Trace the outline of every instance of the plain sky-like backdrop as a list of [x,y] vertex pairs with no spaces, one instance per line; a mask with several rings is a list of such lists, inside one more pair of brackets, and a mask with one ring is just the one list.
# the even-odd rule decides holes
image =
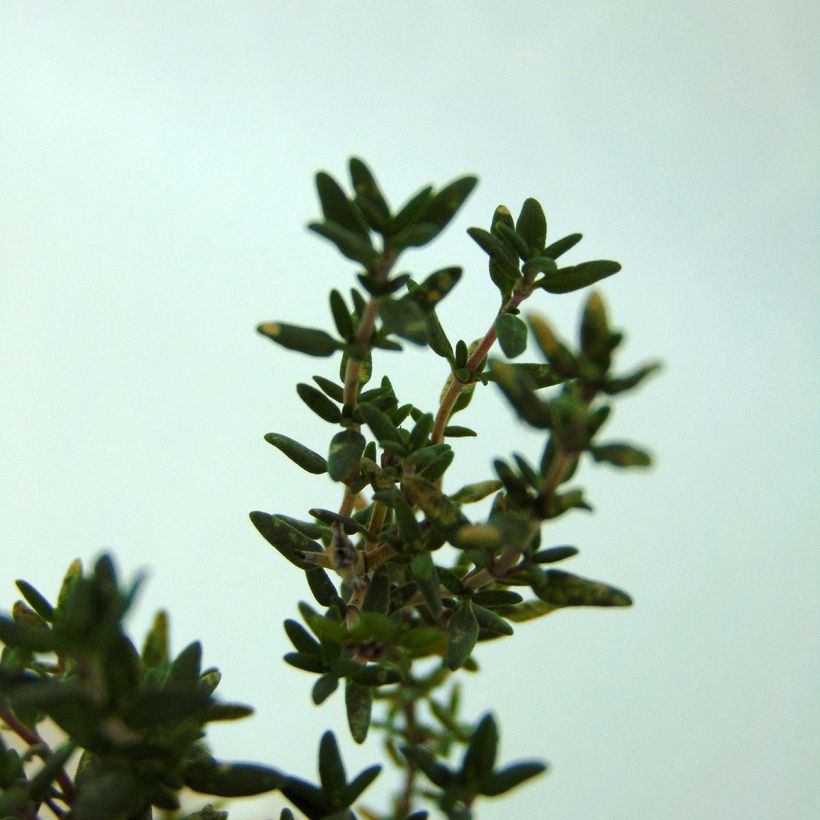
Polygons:
[[[637,601],[631,610],[568,610],[517,628],[515,638],[478,647],[480,676],[461,675],[469,720],[492,708],[501,721],[501,759],[547,758],[551,773],[500,800],[479,802],[479,819],[574,820],[800,820],[820,816],[817,764],[820,675],[818,537],[818,123],[818,7],[794,0],[523,2],[9,2],[0,11],[0,601],[10,609],[18,576],[53,594],[70,559],[112,550],[124,575],[150,571],[132,626],[140,636],[159,606],[171,609],[174,649],[202,638],[206,663],[221,667],[223,696],[255,705],[255,717],[211,731],[215,753],[225,758],[255,759],[313,779],[320,732],[333,727],[352,770],[381,757],[376,731],[360,749],[350,740],[339,694],[317,709],[308,698],[312,677],[282,664],[288,646],[281,623],[309,593],[302,577],[259,537],[246,518],[252,508],[304,516],[308,507],[338,505],[338,487],[300,471],[261,439],[276,430],[324,450],[331,430],[302,406],[293,384],[336,369],[335,363],[285,352],[253,332],[258,322],[278,319],[328,326],[327,291],[352,284],[354,267],[303,227],[319,214],[311,177],[321,167],[342,178],[352,153],[368,160],[395,206],[422,185],[476,172],[481,184],[440,241],[403,259],[418,277],[449,264],[465,265],[464,280],[439,310],[451,337],[482,335],[497,307],[483,252],[464,234],[469,225],[487,226],[494,206],[535,196],[545,205],[553,238],[579,230],[586,236],[573,259],[617,258],[625,269],[600,285],[615,323],[629,333],[619,361],[624,369],[660,357],[664,373],[617,405],[609,436],[634,439],[655,451],[658,466],[646,473],[589,466],[580,475],[597,512],[574,514],[545,530],[545,543],[573,543],[582,551],[566,568],[625,587]],[[490,388],[460,418],[481,436],[459,442],[449,487],[491,476],[490,458],[516,450],[537,453],[541,439],[517,423]],[[444,376],[441,358],[412,351],[403,359],[377,357],[376,369],[389,368],[401,399],[432,407]],[[527,305],[549,315],[566,335],[574,334],[582,295],[542,296]],[[235,820],[278,817],[277,795],[235,805]],[[364,797],[377,807],[398,781],[388,768]]]

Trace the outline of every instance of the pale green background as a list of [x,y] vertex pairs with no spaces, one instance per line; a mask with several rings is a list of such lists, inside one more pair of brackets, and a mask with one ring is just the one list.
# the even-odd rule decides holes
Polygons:
[[[202,637],[207,661],[223,668],[225,695],[255,704],[256,717],[212,732],[218,754],[262,760],[312,779],[318,735],[329,725],[337,731],[352,769],[379,757],[376,739],[357,749],[347,735],[339,695],[317,710],[309,703],[310,676],[284,666],[281,622],[308,593],[300,575],[261,541],[246,519],[251,508],[302,514],[310,505],[336,506],[337,487],[300,472],[261,439],[275,429],[323,449],[331,428],[305,413],[292,385],[335,366],[277,349],[252,331],[259,321],[281,318],[329,325],[325,292],[351,282],[352,267],[302,228],[318,212],[310,177],[319,166],[341,176],[350,153],[367,157],[396,204],[420,185],[475,171],[482,184],[441,242],[406,259],[417,275],[454,262],[466,265],[465,281],[440,311],[455,336],[483,333],[496,304],[482,253],[463,233],[469,225],[486,225],[494,205],[540,197],[558,236],[581,229],[587,237],[575,258],[615,257],[625,270],[602,286],[616,322],[629,330],[624,366],[658,356],[667,364],[662,377],[621,404],[609,432],[648,443],[658,454],[658,469],[638,475],[591,468],[582,473],[598,512],[557,524],[546,539],[583,548],[571,569],[621,584],[636,596],[632,611],[571,611],[519,628],[516,638],[479,648],[482,675],[465,681],[468,717],[493,707],[502,725],[502,758],[546,757],[554,764],[549,776],[503,800],[479,804],[480,818],[776,820],[820,816],[818,777],[817,352],[818,14],[810,2],[606,2],[581,3],[286,2],[1,3],[0,9],[0,262],[2,266],[0,436],[2,599],[11,606],[13,578],[23,576],[52,593],[68,560],[112,548],[125,574],[151,569],[134,626],[141,632],[155,607],[171,607],[176,648]],[[485,435],[458,447],[465,454],[450,483],[490,476],[490,456],[539,446],[488,389],[462,419]],[[397,383],[402,397],[429,406],[444,374],[437,358],[413,353]],[[580,296],[534,299],[567,334],[574,328]],[[279,816],[276,796],[235,809],[236,820]],[[387,772],[367,795],[374,804],[395,781]]]

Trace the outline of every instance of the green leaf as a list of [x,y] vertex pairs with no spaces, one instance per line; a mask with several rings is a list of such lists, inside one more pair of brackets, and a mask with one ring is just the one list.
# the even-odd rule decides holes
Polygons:
[[640,384],[645,379],[659,370],[661,366],[660,363],[654,362],[640,368],[626,376],[609,380],[603,388],[603,392],[610,395],[614,395],[624,391],[632,389]]
[[363,265],[368,268],[375,263],[378,257],[377,251],[373,247],[369,239],[332,221],[316,222],[308,224],[308,229],[332,242],[344,256]]
[[455,286],[459,281],[463,272],[462,267],[448,267],[436,271],[428,276],[418,287],[412,290],[406,298],[416,303],[425,314],[429,313]]
[[329,455],[327,462],[329,475],[335,481],[343,481],[349,478],[358,467],[366,443],[363,436],[355,430],[349,429],[337,433],[331,441]]
[[17,580],[16,585],[23,596],[37,614],[47,622],[54,622],[54,609],[45,597],[34,587],[24,580]]
[[402,480],[403,487],[416,505],[420,507],[430,521],[434,523],[445,535],[449,535],[468,522],[460,510],[458,505],[445,495],[430,481],[419,475],[405,475]]
[[380,302],[378,308],[380,317],[386,330],[419,345],[425,345],[427,338],[427,329],[424,312],[415,302],[407,298],[395,299],[384,298]]
[[535,394],[525,374],[520,371],[513,369],[513,365],[497,360],[492,360],[491,369],[494,380],[506,398],[513,407],[520,418],[538,429],[549,429],[553,423],[553,415],[549,404],[540,400]]
[[330,293],[329,300],[332,316],[339,335],[346,340],[351,340],[353,336],[354,331],[352,319],[342,296],[340,292],[333,288]]
[[324,674],[317,679],[312,689],[311,699],[315,705],[320,705],[338,689],[338,679],[334,675]]
[[469,598],[463,598],[459,608],[451,617],[447,624],[448,634],[448,643],[445,655],[445,662],[448,668],[453,671],[461,667],[469,657],[476,643],[478,636],[479,627]]
[[572,377],[577,374],[578,366],[577,360],[567,346],[563,344],[546,321],[537,315],[528,316],[530,325],[538,345],[542,352],[559,376]]
[[492,715],[488,713],[483,717],[474,730],[465,752],[461,768],[462,781],[466,784],[478,784],[492,773],[496,758],[498,741],[498,729]]
[[348,678],[345,688],[345,700],[348,723],[351,734],[355,742],[360,744],[364,742],[369,730],[374,693],[373,687],[368,686]]
[[340,599],[336,589],[327,573],[323,568],[317,566],[306,570],[306,576],[309,586],[314,597],[319,604],[326,607],[333,607]]
[[372,782],[376,779],[381,770],[381,766],[377,764],[369,767],[358,774],[347,786],[346,799],[346,805],[352,805]]
[[323,551],[322,546],[306,536],[277,516],[259,511],[250,512],[250,519],[262,536],[288,560],[300,569],[306,570],[316,565],[302,558],[301,553],[319,553]]
[[536,552],[532,557],[532,561],[539,564],[546,563],[555,563],[566,559],[578,554],[578,549],[571,546],[557,546]]
[[12,647],[24,649],[36,652],[47,652],[54,651],[58,646],[58,640],[54,633],[50,630],[17,623],[11,619],[0,615],[0,642]]
[[357,157],[352,157],[349,161],[349,168],[352,184],[356,194],[357,201],[361,205],[367,202],[367,209],[366,214],[374,229],[383,232],[390,224],[390,210],[387,202],[374,176],[364,161]]
[[493,773],[484,779],[481,785],[481,794],[488,796],[496,796],[506,792],[526,781],[544,772],[547,768],[545,764],[535,761],[530,761],[510,765]]
[[337,424],[341,419],[341,412],[336,404],[322,392],[311,385],[304,383],[298,383],[296,386],[297,393],[307,406],[321,418],[326,421],[332,424]]
[[495,227],[495,231],[506,243],[522,260],[526,260],[530,255],[531,251],[523,237],[513,228],[509,227],[505,222],[499,222]]
[[458,504],[467,504],[477,502],[498,491],[502,486],[502,482],[495,480],[487,480],[466,485],[450,496],[451,500]]
[[327,472],[327,462],[322,456],[296,441],[284,435],[275,433],[269,433],[264,436],[266,441],[278,449],[304,470],[313,474],[322,474]]
[[594,357],[601,347],[606,344],[610,336],[606,308],[600,293],[594,291],[588,296],[583,309],[580,333],[581,347],[586,354]]
[[495,331],[504,354],[509,358],[514,358],[525,351],[527,343],[527,326],[521,319],[511,313],[502,313],[495,319]]
[[132,698],[125,716],[129,727],[140,729],[152,729],[162,726],[172,727],[207,708],[211,694],[190,685],[192,681],[187,681],[185,685],[179,684],[167,684],[162,688],[143,688]]
[[455,425],[448,425],[444,430],[444,438],[476,437],[478,435],[476,431],[468,427]]
[[386,614],[389,612],[390,600],[390,591],[391,583],[387,566],[386,564],[382,564],[374,572],[369,583],[365,597],[362,606],[362,610],[366,612],[373,612]]
[[82,562],[78,559],[74,559],[69,566],[62,582],[58,596],[57,605],[58,609],[63,608],[73,588],[82,577]]
[[288,777],[280,789],[283,795],[311,820],[323,820],[333,810],[322,789],[308,782],[295,777]]
[[449,223],[474,189],[478,181],[475,176],[464,176],[452,181],[436,193],[423,212],[423,220],[436,225],[440,232]]
[[335,737],[331,731],[327,731],[323,735],[320,742],[319,755],[319,769],[320,781],[324,791],[329,796],[334,807],[342,807],[344,800],[344,793],[347,784],[347,780],[344,766]]
[[627,443],[615,442],[591,447],[590,452],[595,461],[606,463],[619,467],[647,467],[652,465],[651,456],[647,452]]
[[329,357],[343,346],[340,342],[322,330],[281,323],[264,323],[258,326],[257,331],[285,348],[317,357]]
[[411,572],[418,585],[419,591],[422,595],[433,617],[437,619],[441,615],[443,608],[440,592],[440,585],[435,565],[429,552],[425,552],[414,556],[411,562]]
[[409,247],[420,247],[432,241],[440,232],[440,228],[435,224],[428,222],[422,222],[422,223],[410,225],[404,228],[390,237],[390,247],[396,251]]
[[513,634],[514,630],[506,620],[494,612],[481,606],[473,602],[473,610],[480,630],[497,635],[501,635],[508,636]]
[[547,233],[547,221],[542,207],[538,201],[533,198],[528,198],[524,202],[516,224],[516,230],[528,245],[531,251],[541,250],[545,248]]
[[554,274],[549,274],[539,281],[539,286],[550,293],[559,294],[571,292],[590,285],[621,270],[621,264],[608,260],[598,260],[582,263],[575,266],[559,269]]
[[507,607],[500,607],[495,611],[505,618],[516,623],[522,623],[542,617],[560,609],[561,605],[551,604],[541,600],[530,600],[523,603]]
[[395,222],[396,228],[400,231],[417,223],[428,207],[433,198],[433,186],[426,186],[411,197],[405,204],[401,206],[395,217]]
[[[507,363],[509,370],[521,384],[527,385],[534,390],[556,385],[565,381],[566,377],[558,374],[550,365],[537,363]],[[482,377],[489,381],[497,381],[497,374],[492,368]]]
[[283,656],[283,660],[290,665],[298,669],[312,673],[321,674],[325,672],[327,667],[325,661],[315,655],[299,652],[294,653],[287,653]]
[[632,600],[627,593],[615,587],[552,568],[543,573],[533,585],[533,591],[541,600],[553,605],[565,607],[574,606],[618,607],[631,606]]
[[194,641],[183,649],[173,662],[169,670],[168,677],[168,681],[176,681],[181,682],[192,681],[196,681],[199,677],[201,670],[202,647],[200,641]]
[[473,597],[474,604],[478,604],[484,607],[490,607],[507,606],[519,603],[523,600],[521,595],[513,591],[505,589],[489,589],[485,588],[476,593]]
[[367,402],[362,402],[358,408],[358,412],[362,419],[368,426],[376,438],[379,442],[386,441],[399,441],[401,437],[396,427],[390,418],[375,405]]
[[336,223],[343,228],[366,237],[367,233],[367,227],[361,215],[334,178],[325,172],[318,172],[315,179],[317,191],[324,218],[328,222]]
[[579,233],[574,233],[560,239],[546,247],[544,251],[544,255],[553,259],[557,259],[577,244],[581,240],[583,235]]
[[234,703],[216,702],[208,705],[205,709],[202,717],[205,722],[232,721],[245,718],[252,715],[254,711],[252,707],[242,704]]
[[316,383],[329,398],[341,403],[344,399],[344,395],[343,386],[322,376],[314,375],[312,378]]
[[317,656],[321,656],[321,648],[319,643],[296,621],[288,618],[284,623],[285,630],[289,638],[297,651],[306,654],[313,654]]
[[44,799],[49,793],[51,784],[68,761],[76,749],[74,741],[67,741],[53,752],[29,781],[26,788],[27,793],[39,801]]
[[533,256],[528,259],[522,267],[523,273],[529,277],[533,277],[539,273],[552,274],[557,271],[557,266],[555,260],[545,256]]
[[152,626],[145,639],[141,655],[143,665],[147,668],[157,667],[166,663],[169,659],[168,613],[161,609],[155,614]]
[[520,277],[519,262],[517,255],[496,235],[479,228],[469,228],[467,234],[490,256],[489,267],[491,279],[505,296],[509,295]]
[[261,794],[280,788],[286,782],[286,776],[273,768],[247,763],[220,763],[212,759],[200,759],[183,768],[182,773],[186,785],[196,792],[225,797],[247,796]]
[[446,359],[452,364],[454,360],[454,352],[451,344],[439,321],[436,312],[433,310],[425,315],[425,322],[426,340],[428,345],[434,353]]
[[450,785],[453,780],[453,774],[447,766],[438,762],[428,750],[420,746],[401,745],[400,749],[403,755],[423,772],[433,784],[443,789]]

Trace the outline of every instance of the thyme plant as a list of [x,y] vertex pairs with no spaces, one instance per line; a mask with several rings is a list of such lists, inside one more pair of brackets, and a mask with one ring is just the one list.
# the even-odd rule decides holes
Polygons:
[[[422,819],[430,807],[452,820],[471,818],[477,802],[502,794],[545,771],[542,762],[498,763],[498,721],[489,711],[473,723],[460,715],[458,670],[477,672],[477,644],[513,635],[513,626],[570,606],[630,606],[625,591],[554,567],[578,552],[543,539],[544,525],[574,510],[592,509],[572,480],[583,457],[622,468],[648,466],[649,454],[629,443],[599,439],[615,397],[638,386],[658,367],[652,363],[625,374],[613,372],[613,357],[624,336],[611,328],[602,297],[593,291],[584,304],[577,345],[561,339],[541,314],[519,315],[524,301],[585,288],[620,270],[618,262],[601,260],[565,265],[558,261],[582,239],[577,233],[548,242],[546,217],[537,199],[526,199],[515,219],[504,205],[494,210],[489,227],[467,231],[488,257],[489,277],[499,296],[499,310],[476,340],[451,340],[435,310],[461,280],[461,267],[439,269],[420,280],[396,269],[404,251],[431,243],[450,223],[477,183],[470,175],[436,189],[426,186],[393,211],[366,164],[354,157],[349,163],[350,193],[326,172],[315,177],[323,219],[308,226],[356,265],[356,282],[346,295],[335,288],[329,295],[331,330],[277,322],[260,324],[258,332],[282,347],[318,358],[339,358],[338,376],[317,375],[295,387],[306,406],[332,427],[329,445],[301,443],[282,431],[264,437],[300,469],[329,478],[339,494],[331,509],[317,506],[289,513],[252,512],[249,518],[265,540],[304,575],[314,603],[298,603],[300,619],[285,620],[284,630],[293,648],[283,660],[312,677],[311,698],[319,706],[341,688],[351,739],[362,744],[371,727],[383,736],[386,757],[402,771],[400,785],[391,804],[378,811],[358,806],[358,816],[372,820]],[[318,784],[257,763],[220,763],[204,741],[208,722],[246,717],[251,708],[217,699],[218,670],[201,668],[201,647],[197,641],[171,656],[166,612],[159,612],[139,651],[121,625],[139,584],[123,589],[110,556],[102,556],[89,571],[72,562],[54,605],[25,580],[16,583],[22,597],[0,621],[0,722],[0,817],[150,820],[158,808],[164,818],[179,817],[180,789],[229,798],[278,790],[307,818],[356,818],[352,808],[382,768],[377,764],[348,779],[335,735],[327,731],[320,740]],[[541,452],[504,454],[492,461],[493,473],[457,489],[447,484],[457,439],[477,434],[452,420],[490,383],[500,390],[516,417],[546,436]],[[441,359],[443,390],[420,405],[401,400],[381,369],[407,344],[427,347]],[[55,723],[66,739],[55,749],[44,742],[41,723]],[[209,804],[185,817],[216,820],[228,814]],[[534,361],[519,361],[531,339],[540,356]],[[469,507],[486,498],[487,513],[471,516]]]

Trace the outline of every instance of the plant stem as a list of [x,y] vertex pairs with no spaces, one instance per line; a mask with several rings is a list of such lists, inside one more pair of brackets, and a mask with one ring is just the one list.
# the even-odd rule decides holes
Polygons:
[[[436,415],[433,430],[431,436],[431,445],[440,444],[444,438],[444,432],[456,402],[462,390],[472,383],[472,379],[481,364],[488,354],[496,340],[495,321],[468,359],[464,368],[469,372],[469,380],[461,381],[453,375],[452,381],[442,399]],[[516,290],[502,306],[498,312],[497,317],[514,309],[530,295],[528,290]]]
[[[371,296],[366,306],[355,334],[355,341],[369,352],[372,348],[371,340],[378,311],[378,305],[381,297]],[[349,407],[351,414],[358,402],[359,381],[364,359],[349,357],[346,365],[344,383],[344,404]],[[377,280],[384,281],[388,277],[397,259],[396,253],[391,251],[385,251],[372,272]]]
[[[13,713],[5,709],[0,711],[0,719],[12,731],[31,747],[35,747],[35,752],[45,763],[52,754],[52,750],[36,731],[32,730],[20,721]],[[64,769],[61,769],[56,778],[62,789],[64,800],[70,806],[75,798],[75,789],[72,781]]]

